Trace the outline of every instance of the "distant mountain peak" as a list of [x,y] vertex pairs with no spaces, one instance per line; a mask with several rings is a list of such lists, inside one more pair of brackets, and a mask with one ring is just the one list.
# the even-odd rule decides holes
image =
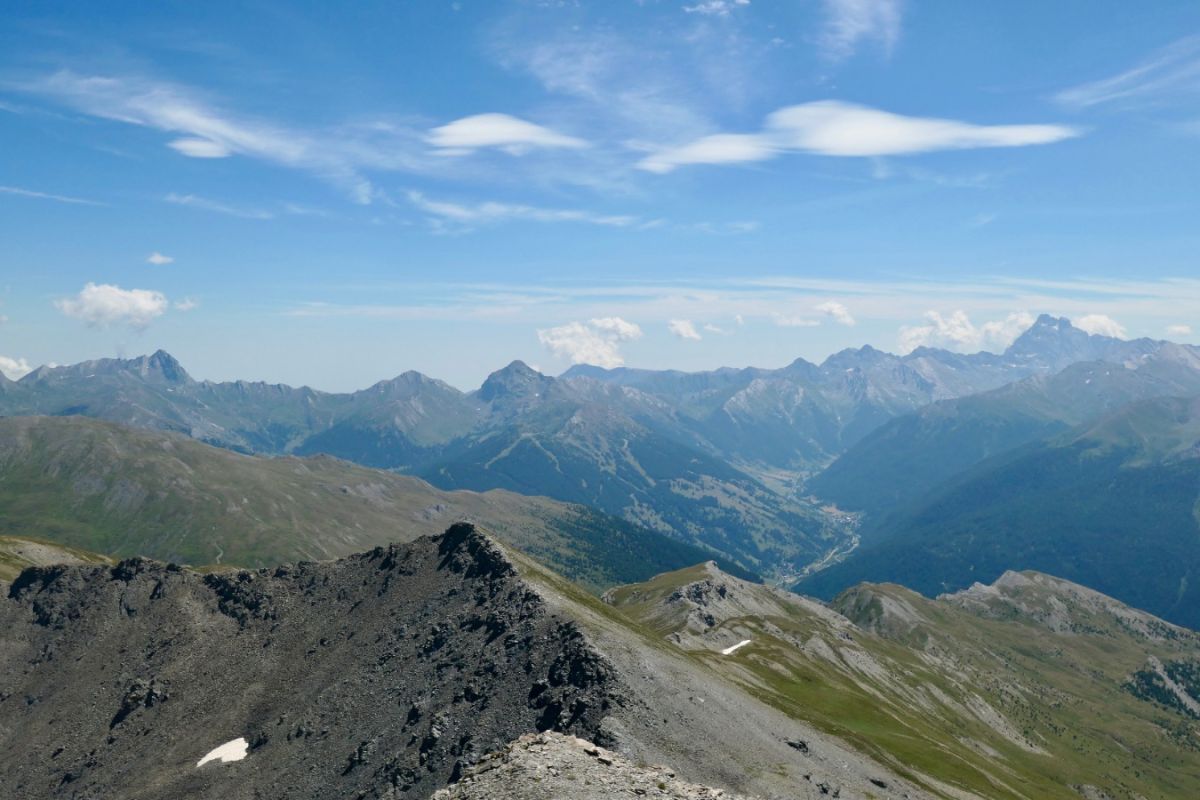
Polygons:
[[478,397],[486,402],[505,397],[521,397],[536,394],[552,383],[553,379],[533,369],[521,360],[515,360],[507,366],[489,375],[478,392]]
[[1043,314],[1005,350],[1004,356],[1026,362],[1038,363],[1047,368],[1058,369],[1079,361],[1106,360],[1112,355],[1109,351],[1124,344],[1121,340],[1105,336],[1090,334],[1073,325],[1069,318]]
[[131,364],[139,373],[143,377],[157,377],[169,383],[189,383],[193,380],[177,359],[162,349],[159,349],[149,356],[143,356],[133,360]]
[[822,370],[859,368],[873,365],[896,358],[895,356],[875,348],[870,345],[864,345],[858,348],[847,348],[828,356],[820,366]]
[[392,378],[379,381],[363,392],[370,392],[386,394],[410,394],[414,391],[427,387],[442,387],[446,385],[441,381],[414,370],[407,370]]
[[1076,339],[1087,339],[1090,335],[1074,326],[1068,317],[1056,317],[1049,314],[1041,314],[1032,325],[1021,334],[1008,349],[1018,348],[1031,343],[1040,342],[1055,338],[1070,337]]
[[938,599],[982,615],[1004,619],[1022,618],[1060,633],[1094,632],[1106,623],[1115,623],[1123,630],[1150,639],[1175,639],[1186,634],[1183,629],[1143,611],[1138,610],[1100,592],[1070,581],[1034,571],[1007,570],[990,585],[977,582],[968,588],[957,592],[940,595]]
[[40,366],[22,379],[22,383],[31,384],[48,380],[52,382],[77,378],[89,378],[102,375],[132,374],[148,382],[178,385],[194,383],[194,381],[176,358],[160,348],[153,353],[132,358],[108,358],[86,361],[71,365],[57,366]]

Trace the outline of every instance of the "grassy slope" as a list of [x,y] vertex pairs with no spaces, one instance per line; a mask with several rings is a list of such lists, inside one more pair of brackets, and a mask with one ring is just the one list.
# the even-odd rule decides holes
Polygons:
[[60,564],[110,563],[110,559],[87,551],[62,546],[49,541],[0,536],[0,581],[11,581],[27,567]]
[[[1080,630],[1058,633],[1022,618],[988,619],[947,602],[931,601],[898,586],[870,586],[860,589],[858,616],[882,618],[879,634],[841,623],[797,597],[775,593],[759,602],[774,613],[723,618],[695,644],[694,656],[775,706],[853,744],[936,792],[938,785],[922,776],[989,798],[1079,798],[1074,784],[1100,785],[1116,797],[1178,798],[1200,794],[1200,725],[1160,706],[1136,699],[1121,687],[1129,673],[1145,666],[1148,656],[1200,658],[1200,640],[1193,633],[1155,641],[1133,635],[1119,624],[1089,619]],[[608,595],[621,609],[663,635],[683,629],[682,611],[663,614],[664,601],[679,589],[707,576],[701,568],[660,576],[645,584],[613,590]],[[720,646],[747,638],[753,640],[731,657],[719,655]],[[767,593],[765,588],[728,583],[735,592]],[[1007,723],[988,724],[989,707]]]
[[414,478],[357,466],[331,458],[259,458],[210,447],[181,436],[133,429],[88,418],[28,418],[0,419],[0,534],[39,538],[115,556],[143,555],[182,563],[263,566],[289,561],[336,557],[384,543],[439,532],[458,519],[476,521],[501,538],[594,589],[708,558],[706,552],[582,507],[505,492],[444,492]]

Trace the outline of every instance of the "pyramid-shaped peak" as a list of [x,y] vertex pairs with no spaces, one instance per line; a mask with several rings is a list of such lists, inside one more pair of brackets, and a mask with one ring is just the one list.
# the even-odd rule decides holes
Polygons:
[[398,395],[409,395],[424,389],[451,388],[443,382],[414,370],[408,370],[393,378],[380,381],[370,387],[367,391],[373,392],[377,394]]
[[178,360],[164,350],[159,349],[149,356],[143,356],[132,361],[131,365],[143,378],[156,378],[171,383],[192,383],[192,378],[183,367]]
[[515,360],[505,367],[489,375],[478,392],[479,398],[486,402],[505,397],[522,397],[539,393],[554,380],[533,369],[520,360]]

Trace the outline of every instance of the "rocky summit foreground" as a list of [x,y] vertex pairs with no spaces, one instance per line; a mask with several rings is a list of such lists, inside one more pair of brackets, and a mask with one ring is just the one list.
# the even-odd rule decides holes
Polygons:
[[743,796],[679,780],[669,767],[636,765],[610,751],[574,737],[557,734],[530,734],[522,737],[502,750],[491,754],[467,772],[459,782],[434,794],[434,800],[594,800],[625,796],[659,798],[663,800],[748,800]]
[[[205,575],[146,560],[128,560],[114,567],[42,567],[22,572],[0,607],[3,642],[0,657],[0,781],[8,798],[320,798],[426,796],[456,776],[463,766],[530,730],[560,730],[595,739],[601,718],[621,700],[619,682],[573,624],[552,614],[490,541],[463,524],[434,539],[376,550],[337,562]],[[218,746],[243,737],[248,753],[240,762],[196,764]]]
[[[206,574],[140,558],[113,564],[28,567],[12,581],[0,609],[0,796],[74,800],[427,798],[448,785],[464,797],[513,770],[530,780],[506,782],[509,797],[543,797],[522,763],[520,737],[549,731],[613,749],[631,764],[671,764],[670,770],[601,770],[604,781],[659,792],[658,784],[714,797],[740,794],[765,798],[930,797],[911,781],[794,718],[770,708],[587,593],[463,523],[448,532],[330,562]],[[565,769],[581,755],[552,737],[549,756],[563,755]],[[479,764],[508,765],[484,781]],[[584,752],[589,769],[608,766]]]

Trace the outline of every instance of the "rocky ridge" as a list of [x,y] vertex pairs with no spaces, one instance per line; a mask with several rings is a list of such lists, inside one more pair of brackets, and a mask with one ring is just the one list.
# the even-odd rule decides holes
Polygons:
[[[0,778],[11,796],[29,798],[217,798],[242,797],[384,798],[428,796],[482,756],[524,733],[553,729],[603,741],[599,724],[626,696],[611,666],[587,642],[576,625],[551,612],[494,543],[468,525],[455,526],[440,536],[374,550],[335,562],[203,575],[145,559],[130,559],[111,567],[35,567],[16,578],[0,608],[0,754]],[[196,766],[206,752],[239,736],[249,744],[245,760]]]
[[205,574],[137,557],[113,565],[33,567],[20,574],[0,601],[0,782],[13,797],[81,800],[344,798],[371,800],[423,798],[467,775],[482,758],[525,734],[559,732],[611,749],[633,763],[672,763],[689,782],[771,800],[815,798],[837,791],[842,797],[925,798],[931,795],[867,756],[708,672],[681,648],[665,645],[583,590],[463,523],[444,533],[334,561]]
[[465,773],[460,781],[434,794],[434,800],[603,800],[616,797],[643,797],[664,800],[751,800],[744,796],[680,780],[671,768],[663,766],[635,765],[618,754],[575,737],[548,733],[525,735],[498,752],[489,755]]

